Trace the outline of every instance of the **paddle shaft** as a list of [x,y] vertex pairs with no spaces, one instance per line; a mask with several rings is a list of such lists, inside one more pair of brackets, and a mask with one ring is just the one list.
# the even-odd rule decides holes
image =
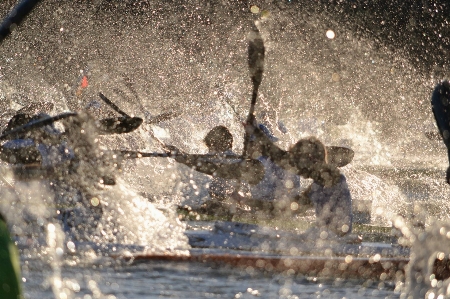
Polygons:
[[162,157],[166,158],[169,157],[186,156],[190,156],[198,158],[213,159],[245,159],[241,156],[233,155],[232,154],[224,155],[202,154],[194,154],[176,153],[166,152],[168,153],[152,152],[131,151],[123,150],[118,151],[114,151],[115,154],[118,154],[127,159],[143,158],[150,157]]
[[0,43],[12,32],[13,26],[20,24],[24,19],[33,9],[41,0],[23,0],[17,5],[3,21],[0,25]]
[[130,118],[130,116],[123,111],[116,105],[114,103],[101,93],[99,93],[99,97],[114,110],[123,116],[126,117]]
[[45,127],[43,126],[49,125],[55,122],[56,121],[71,117],[77,116],[79,114],[70,112],[71,113],[65,113],[57,115],[53,117],[49,117],[44,119],[37,120],[15,128],[0,135],[0,140],[4,140],[8,138],[10,136],[16,134],[24,133],[32,130],[36,128]]
[[[264,69],[264,63],[265,49],[263,40],[256,26],[254,26],[251,31],[249,36],[248,55],[248,62],[250,75],[252,82],[253,86],[252,97],[249,111],[246,122],[250,125],[254,117],[254,112],[257,98],[258,94],[258,90],[261,83]],[[244,138],[244,142],[243,157],[247,156],[247,151],[251,136],[249,133],[245,132]]]

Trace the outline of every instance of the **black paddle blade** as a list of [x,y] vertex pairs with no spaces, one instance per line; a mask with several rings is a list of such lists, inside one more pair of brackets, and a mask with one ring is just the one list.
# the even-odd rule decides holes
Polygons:
[[38,128],[44,127],[53,123],[60,120],[78,115],[77,113],[68,112],[70,113],[65,113],[57,115],[53,117],[48,117],[36,120],[32,120],[25,124],[14,128],[10,130],[5,130],[0,136],[0,140],[5,140],[9,139],[9,140],[17,138],[17,136],[21,136],[26,133]]
[[265,49],[263,40],[258,29],[257,29],[255,25],[250,33],[248,38],[249,42],[248,47],[248,62],[250,75],[255,89],[259,89],[258,88],[261,82],[264,69],[264,63]]
[[[14,129],[18,127],[23,126],[30,122],[39,120],[46,117],[44,114],[39,113],[45,113],[51,111],[54,106],[52,102],[46,102],[36,102],[26,106],[17,111],[10,119],[5,130],[1,133],[5,133]],[[23,138],[23,136],[15,136],[15,138]]]
[[[22,113],[17,113],[19,114],[15,114],[9,121],[6,128],[2,133],[3,134],[7,133],[19,127],[23,126],[32,121],[33,117],[28,114]],[[21,136],[14,136],[14,138],[21,138]]]
[[341,167],[345,166],[350,163],[353,159],[354,155],[354,151],[352,149],[344,147],[334,146],[328,146],[326,147],[328,159],[328,163],[337,167]]
[[142,123],[144,119],[137,117],[118,117],[114,118],[106,118],[98,121],[98,128],[100,134],[119,134],[128,133],[133,131],[137,129]]

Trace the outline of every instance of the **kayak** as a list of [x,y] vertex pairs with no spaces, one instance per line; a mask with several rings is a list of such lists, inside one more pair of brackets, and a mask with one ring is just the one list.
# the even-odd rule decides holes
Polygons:
[[[227,266],[241,269],[250,273],[254,271],[261,271],[265,273],[285,273],[291,275],[304,275],[309,277],[370,279],[382,281],[404,281],[410,259],[410,248],[401,246],[395,242],[369,242],[357,241],[352,236],[341,238],[324,238],[314,239],[308,238],[311,234],[288,232],[256,225],[234,222],[216,221],[207,229],[188,229],[186,233],[192,248],[186,252],[149,253],[136,251],[134,253],[118,254],[112,257],[135,263],[158,261],[200,263],[210,266]],[[432,275],[441,281],[450,277],[449,267],[450,263],[448,259],[434,259]]]
[[[393,243],[369,242],[363,242],[358,237],[350,236],[341,238],[330,236],[326,236],[318,230],[312,232],[302,233],[283,231],[258,225],[236,222],[216,221],[209,224],[191,227],[185,233],[189,240],[190,251],[181,253],[150,253],[135,251],[131,253],[113,255],[114,258],[123,259],[134,263],[147,262],[158,260],[174,262],[191,262],[242,268],[247,271],[282,272],[311,276],[387,280],[399,279],[405,272],[405,268],[409,261],[409,249]],[[319,236],[318,239],[311,239],[313,235]]]
[[222,266],[226,265],[234,267],[244,268],[248,272],[253,271],[276,272],[286,272],[292,274],[306,275],[312,277],[328,277],[351,278],[386,280],[393,280],[400,276],[404,275],[404,271],[409,259],[404,257],[355,257],[351,256],[341,257],[286,255],[282,255],[266,253],[256,253],[245,251],[234,251],[219,249],[191,249],[188,255],[154,254],[136,254],[124,257],[135,262],[153,261],[158,260],[177,262],[190,262],[205,263]]

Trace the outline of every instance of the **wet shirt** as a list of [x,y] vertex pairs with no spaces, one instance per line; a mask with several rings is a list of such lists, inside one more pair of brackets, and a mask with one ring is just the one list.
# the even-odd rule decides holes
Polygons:
[[11,162],[14,164],[17,163],[30,163],[37,162],[44,166],[56,166],[61,163],[70,160],[74,158],[74,152],[68,147],[64,141],[60,141],[61,132],[52,126],[47,126],[41,130],[52,140],[58,140],[58,142],[41,142],[37,141],[32,138],[15,139],[7,141],[2,145],[3,151],[9,151],[11,156],[15,156]]
[[[239,191],[238,188],[241,188],[240,180],[236,179],[227,179],[215,176],[213,176],[209,185],[209,194],[212,199],[221,201],[225,200],[231,196],[234,192]],[[235,153],[231,151],[226,151],[222,154],[230,155],[234,155]],[[246,185],[245,183],[241,185]]]
[[264,166],[265,171],[264,178],[256,185],[250,186],[250,191],[252,199],[261,200],[275,200],[284,197],[293,198],[299,194],[300,184],[300,177],[287,171],[276,164],[269,158],[263,156],[258,159]]
[[[68,167],[62,163],[72,160],[75,156],[73,150],[68,147],[64,141],[55,144],[49,143],[37,142],[30,138],[24,139],[16,139],[8,141],[2,145],[3,148],[13,150],[25,155],[28,153],[33,153],[33,150],[37,151],[39,156],[36,162],[43,167],[41,171],[37,170],[34,176],[33,173],[34,169],[25,168],[24,172],[28,172],[29,176],[23,176],[32,179],[40,179],[47,174],[46,167],[50,167],[54,171],[56,171],[58,167],[64,168]],[[69,186],[58,179],[54,180],[50,178],[51,186],[55,193],[55,202],[57,209],[63,209],[72,208],[80,200],[72,194],[79,192],[77,191],[68,192],[68,189],[74,189]],[[47,131],[49,133],[56,139],[61,133],[56,130],[52,130],[51,132]],[[20,173],[15,173],[20,176]]]
[[341,175],[338,183],[330,187],[325,187],[315,183],[312,184],[309,196],[315,207],[317,224],[321,227],[323,227],[333,231],[339,235],[344,235],[351,232],[352,228],[352,198],[344,175]]
[[67,146],[65,142],[55,145],[49,145],[41,143],[37,145],[37,148],[40,153],[42,157],[42,166],[56,166],[64,162],[71,160],[75,157],[73,151]]

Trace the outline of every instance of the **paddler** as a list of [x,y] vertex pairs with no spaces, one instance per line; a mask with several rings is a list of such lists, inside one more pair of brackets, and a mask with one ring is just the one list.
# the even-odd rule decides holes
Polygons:
[[[236,202],[240,202],[246,199],[245,193],[248,191],[248,187],[242,189],[241,185],[245,186],[258,184],[264,176],[264,167],[262,163],[255,159],[243,159],[232,151],[233,137],[229,130],[225,126],[219,125],[210,130],[204,138],[204,142],[208,149],[208,154],[203,156],[199,155],[190,155],[182,152],[174,146],[167,147],[171,152],[176,161],[186,165],[198,171],[213,176],[209,188],[209,193],[211,200],[202,205],[201,212],[218,216],[225,216],[231,219],[233,206]],[[215,156],[218,158],[209,160],[202,159],[206,156]],[[232,159],[233,155],[237,158]]]
[[[92,118],[84,113],[80,113],[64,120],[64,133],[59,130],[51,123],[28,130],[24,130],[17,134],[11,134],[10,139],[2,145],[2,159],[15,165],[11,168],[17,179],[22,181],[35,180],[44,180],[55,195],[54,200],[57,216],[62,222],[64,231],[73,232],[76,237],[88,238],[90,232],[96,228],[102,215],[101,203],[97,194],[101,188],[100,184],[112,183],[111,174],[114,170],[113,162],[108,159],[107,151],[101,150],[96,141],[97,126]],[[49,115],[41,114],[23,118],[25,124],[19,123],[7,128],[6,132],[17,129],[21,126],[48,119]]]
[[432,110],[438,129],[443,141],[447,148],[448,153],[449,165],[446,172],[446,182],[450,185],[450,85],[449,81],[445,80],[437,84],[432,94],[431,100]]
[[352,199],[345,177],[336,166],[327,163],[327,154],[326,147],[316,137],[311,137],[300,140],[287,151],[280,148],[256,125],[256,121],[254,117],[245,126],[246,133],[254,138],[253,142],[260,150],[262,156],[266,156],[279,166],[284,169],[300,176],[315,180],[308,195],[315,207],[317,226],[332,231],[340,236],[350,233],[352,228]]
[[[291,211],[291,203],[297,203],[296,207],[298,207],[298,202],[300,195],[300,177],[297,175],[284,169],[278,165],[268,156],[263,154],[260,148],[258,140],[252,136],[249,143],[248,150],[248,156],[261,162],[264,166],[264,177],[258,184],[250,186],[250,196],[245,199],[242,203],[256,209],[260,209],[272,211],[273,213],[278,214],[282,211]],[[257,126],[271,142],[277,142],[278,138],[273,135],[268,126],[261,123]]]

